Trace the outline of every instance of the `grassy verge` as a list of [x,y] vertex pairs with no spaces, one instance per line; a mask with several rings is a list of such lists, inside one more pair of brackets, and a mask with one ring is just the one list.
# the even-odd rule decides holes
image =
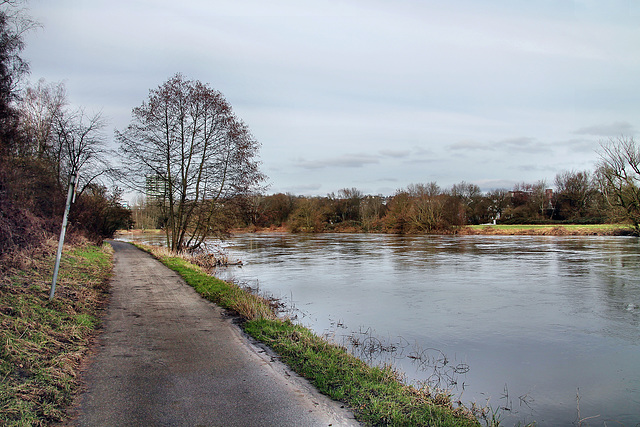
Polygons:
[[633,231],[629,225],[619,224],[588,224],[582,225],[576,224],[554,225],[556,224],[542,225],[533,225],[519,224],[517,225],[472,225],[463,227],[459,230],[459,234],[476,234],[499,235],[575,235],[579,236],[598,235],[608,236],[615,235],[628,235]]
[[48,300],[55,255],[49,254],[37,259],[30,259],[28,268],[8,269],[0,278],[0,425],[26,425],[35,426],[48,425],[65,420],[65,408],[72,403],[73,396],[78,387],[78,368],[99,323],[98,314],[104,304],[108,280],[112,266],[111,246],[106,245],[101,248],[94,246],[67,248],[63,254],[54,301]]
[[432,393],[427,389],[418,389],[404,384],[394,370],[389,367],[384,368],[372,367],[347,352],[344,348],[319,337],[307,328],[295,324],[285,319],[278,319],[270,302],[209,275],[202,269],[181,258],[171,255],[161,248],[145,246],[139,246],[155,255],[159,260],[179,274],[204,297],[226,308],[237,312],[245,319],[244,326],[247,333],[256,339],[269,345],[291,368],[310,381],[322,392],[332,398],[348,404],[354,411],[359,420],[371,425],[442,426],[476,426],[480,424],[469,409],[461,407],[454,408],[449,395]]

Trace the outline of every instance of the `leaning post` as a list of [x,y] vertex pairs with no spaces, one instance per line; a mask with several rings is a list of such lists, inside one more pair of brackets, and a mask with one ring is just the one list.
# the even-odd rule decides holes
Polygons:
[[49,300],[51,301],[54,297],[56,284],[59,268],[67,224],[68,216],[71,204],[72,204],[75,198],[75,191],[78,175],[77,171],[73,170],[71,174],[70,179],[66,204],[61,229],[54,270]]

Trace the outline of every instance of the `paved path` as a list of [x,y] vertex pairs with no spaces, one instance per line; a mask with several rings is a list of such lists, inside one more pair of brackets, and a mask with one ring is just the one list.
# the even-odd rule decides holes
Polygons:
[[78,414],[74,423],[81,426],[179,426],[300,426],[357,425],[351,414],[317,392],[309,385],[263,351],[249,342],[221,309],[201,298],[176,274],[145,253],[127,243],[114,241],[115,263],[111,299],[96,352],[85,374],[86,390],[79,398]]

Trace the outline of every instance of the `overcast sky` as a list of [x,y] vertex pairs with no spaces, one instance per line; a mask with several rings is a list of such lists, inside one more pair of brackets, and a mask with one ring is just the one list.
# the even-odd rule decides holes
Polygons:
[[71,103],[93,112],[101,111],[110,121],[109,136],[129,123],[131,109],[141,104],[150,92],[177,72],[206,83],[222,92],[262,145],[260,157],[271,186],[269,191],[321,196],[351,186],[369,194],[389,194],[412,183],[436,182],[444,188],[464,180],[484,189],[513,187],[516,182],[546,180],[550,186],[559,171],[593,169],[599,141],[621,135],[634,136],[640,127],[640,1],[558,0],[448,1],[414,0],[269,0],[29,0],[29,14],[44,26],[26,37],[25,58],[31,62],[31,81],[65,82]]

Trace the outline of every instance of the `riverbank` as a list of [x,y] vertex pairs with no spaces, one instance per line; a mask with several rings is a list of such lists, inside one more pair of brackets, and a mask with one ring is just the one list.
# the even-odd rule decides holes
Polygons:
[[99,247],[87,244],[65,245],[59,272],[55,298],[49,302],[49,293],[55,257],[56,244],[52,241],[42,247],[38,253],[33,252],[22,260],[3,270],[0,281],[0,426],[44,426],[64,421],[67,416],[66,411],[79,387],[79,368],[100,323],[100,313],[107,301],[107,283],[112,267],[112,253],[110,245]]
[[[395,345],[390,352],[375,355],[376,361],[390,361],[406,374],[406,381],[452,388],[464,403],[476,402],[498,408],[509,405],[500,415],[504,425],[525,424],[535,418],[544,424],[563,425],[575,422],[576,388],[580,388],[582,414],[588,416],[597,415],[634,425],[639,411],[626,384],[637,380],[637,343],[633,341],[633,320],[638,312],[638,239],[625,237],[488,236],[423,236],[348,234],[293,234],[237,235],[220,245],[229,255],[244,260],[244,268],[220,269],[216,275],[286,300],[289,313],[318,334],[350,348],[353,341],[373,337],[366,346],[357,347],[357,355],[371,361],[370,350]],[[444,373],[464,362],[471,370],[461,375],[431,377],[432,368],[412,359],[425,348],[438,349],[423,353],[432,356],[436,367],[441,353],[449,360]],[[503,398],[505,383],[511,396],[525,396],[531,407]],[[611,393],[599,395],[597,384],[605,384]],[[601,365],[596,375],[590,369]]]
[[[623,224],[523,224],[507,225],[499,224],[495,225],[489,224],[483,224],[481,225],[469,225],[443,231],[423,234],[468,235],[534,235],[577,236],[614,236],[633,235],[633,230],[629,225]],[[289,233],[293,232],[287,226],[262,228],[253,226],[250,227],[236,228],[231,231],[232,234],[250,233]],[[334,229],[324,231],[332,233],[365,233],[367,232],[355,226],[343,227],[336,226]]]
[[307,328],[294,324],[290,320],[277,318],[272,302],[252,295],[236,286],[213,277],[200,268],[157,247],[141,246],[170,268],[177,272],[204,297],[223,307],[238,313],[243,320],[243,327],[249,335],[269,346],[296,372],[309,380],[318,390],[332,398],[343,402],[353,409],[359,421],[372,425],[382,425],[479,426],[475,415],[489,415],[480,408],[473,408],[476,412],[452,402],[448,394],[424,388],[418,389],[402,383],[399,374],[390,367],[372,367],[347,352],[345,348],[331,343],[315,334]]
[[[408,233],[412,235],[489,235],[522,235],[575,236],[622,236],[633,235],[633,229],[628,224],[516,224],[512,225],[498,224],[483,224],[479,225],[469,225],[443,231],[430,233]],[[258,233],[293,233],[288,226],[270,227],[262,227],[250,226],[248,227],[240,227],[230,230],[230,234]],[[121,230],[116,234],[121,235],[137,236],[145,234],[154,235],[161,235],[164,230],[150,229],[134,229],[130,230]],[[338,225],[332,229],[313,234],[332,233],[369,233],[356,226],[341,227]],[[396,234],[394,233],[381,233],[385,234]],[[373,231],[371,233],[379,233]]]
[[533,225],[522,224],[512,225],[472,225],[463,227],[458,230],[457,234],[466,235],[525,235],[586,236],[611,236],[630,235],[634,232],[629,225],[621,224],[567,224],[559,225],[555,224]]

